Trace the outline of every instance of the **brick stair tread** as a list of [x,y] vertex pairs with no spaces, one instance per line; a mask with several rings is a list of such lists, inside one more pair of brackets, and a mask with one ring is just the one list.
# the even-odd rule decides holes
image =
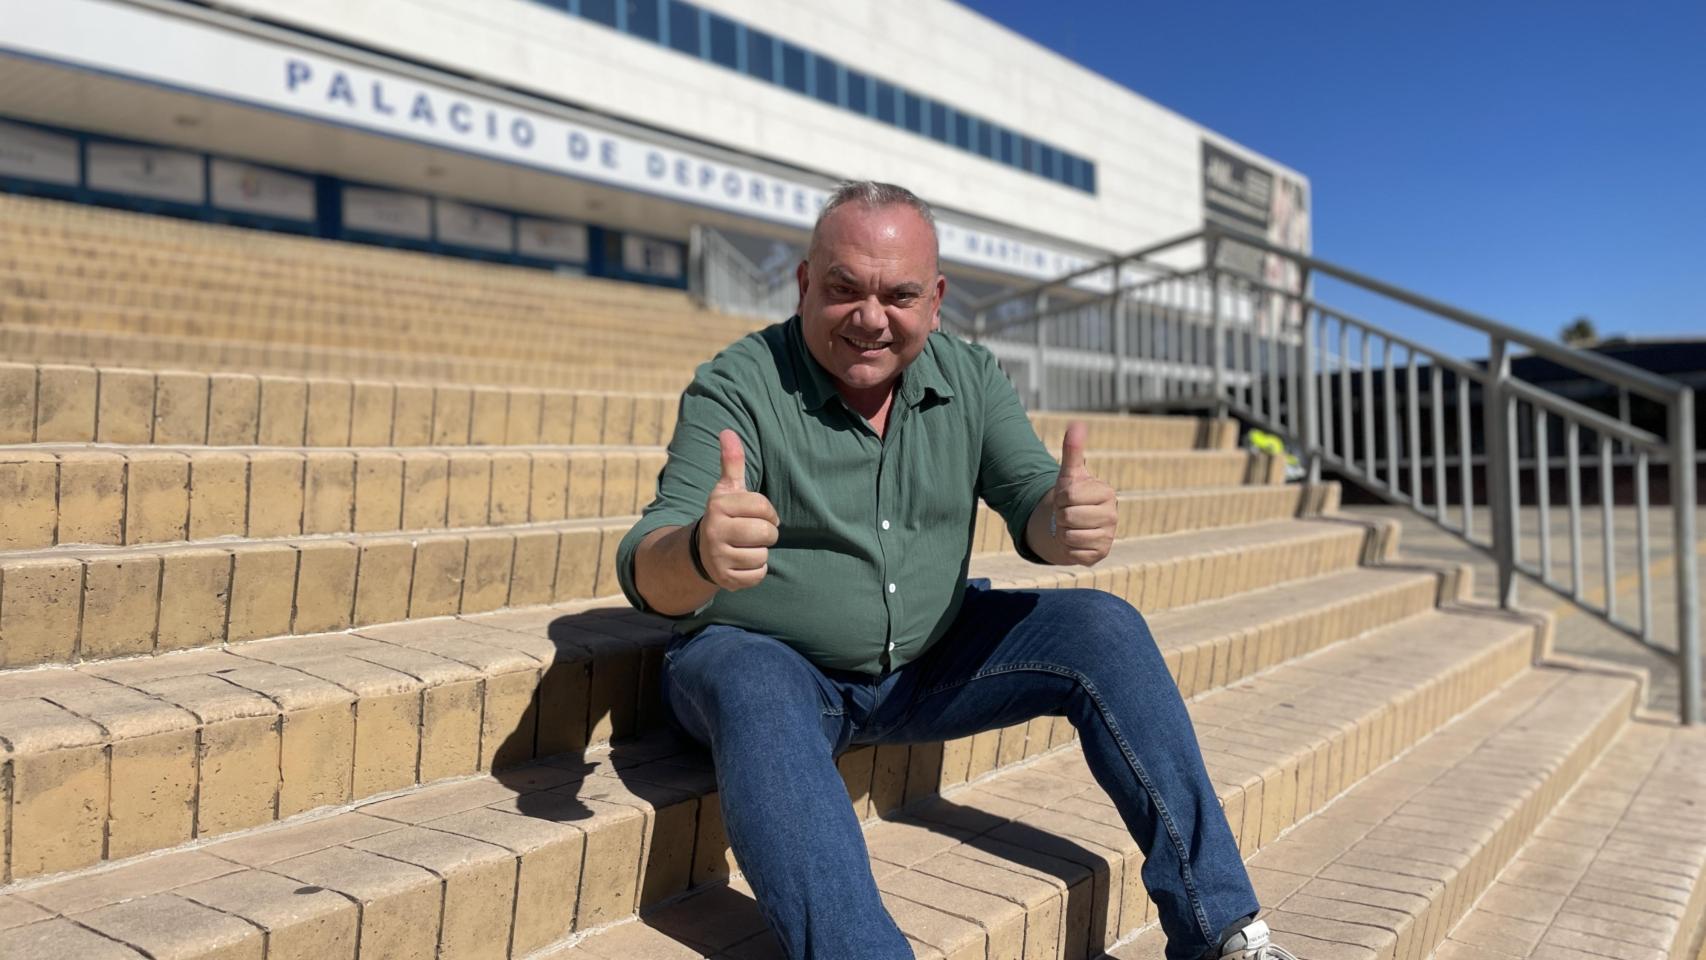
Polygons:
[[[509,864],[499,897],[515,895],[515,856],[526,853],[562,867],[544,851],[616,850],[632,865],[619,874],[597,873],[597,884],[578,873],[580,890],[594,890],[579,930],[618,920],[632,910],[635,888],[650,882],[647,904],[685,889],[688,872],[681,829],[691,834],[695,805],[715,789],[706,754],[664,732],[583,756],[562,757],[500,773],[404,790],[399,794],[112,867],[14,885],[0,900],[0,917],[39,918],[31,906],[69,912],[99,928],[128,899],[151,896],[160,910],[197,913],[174,888],[258,920],[286,917],[302,882],[333,888],[364,884],[374,854],[401,858],[463,879]],[[1092,779],[1077,748],[1069,745],[1022,767],[999,770],[893,821],[869,820],[868,841],[884,889],[899,898],[919,865],[972,836],[990,833],[1001,843],[1030,843],[1044,861],[1064,855],[1072,886],[1099,870],[1095,915],[1111,912],[1110,924],[1141,895],[1119,872],[1137,851]],[[1281,695],[1338,683],[1347,691],[1300,722],[1288,724],[1268,748],[1274,753],[1310,754],[1353,741],[1354,718],[1379,709],[1380,698],[1419,684],[1432,690],[1510,636],[1521,623],[1499,618],[1482,630],[1452,629],[1447,640],[1429,647],[1395,626],[1198,700],[1189,707],[1200,732],[1226,729],[1219,714],[1250,712],[1239,705],[1258,700],[1277,712]],[[1263,770],[1209,747],[1209,766],[1228,811],[1252,810]],[[976,926],[938,919],[923,941],[976,932]],[[550,897],[524,898],[527,911],[549,911]],[[547,880],[532,874],[522,886],[545,890]],[[962,944],[956,939],[935,944],[950,954]],[[677,844],[667,849],[651,845],[661,835]],[[988,851],[962,850],[969,857],[988,860]],[[601,898],[611,885],[619,892],[611,901]],[[525,923],[545,922],[529,912]],[[1009,817],[1022,822],[1002,830]]]
[[[1393,957],[1424,957],[1478,892],[1502,857],[1508,857],[1627,720],[1636,685],[1628,678],[1543,666],[1525,673],[1469,713],[1352,788],[1340,800],[1246,859],[1275,941],[1305,960],[1368,960]],[[1107,953],[1113,960],[1161,960],[1163,947],[1160,931],[1152,926]]]
[[1706,910],[1706,888],[1700,883],[1706,868],[1706,733],[1665,724],[1636,722],[1625,729],[1504,870],[1433,955],[1438,960],[1583,960],[1600,957],[1654,960],[1682,957]]
[[[1100,952],[1094,938],[1114,925],[1129,930],[1154,917],[1138,876],[1142,858],[1135,843],[1074,745],[928,800],[893,820],[879,822],[867,828],[867,845],[885,902],[920,957],[1081,956]],[[683,898],[642,913],[642,921],[613,927],[543,952],[540,957],[578,958],[750,958],[779,956],[747,887],[737,879],[728,885],[697,889]],[[1362,649],[1344,654],[1376,669],[1385,656],[1413,651],[1412,637],[1360,641]],[[1273,746],[1274,752],[1304,753],[1316,746],[1306,732],[1289,730],[1290,746]],[[1239,788],[1222,783],[1216,785],[1230,817],[1240,809]],[[1283,690],[1305,679],[1290,667],[1281,667],[1269,683]],[[1119,919],[1135,910],[1143,920]],[[1200,717],[1201,701],[1191,708]]]

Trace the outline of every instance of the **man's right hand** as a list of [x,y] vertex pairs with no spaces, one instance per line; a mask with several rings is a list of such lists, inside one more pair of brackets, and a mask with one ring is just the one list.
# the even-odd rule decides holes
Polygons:
[[768,548],[778,541],[778,517],[770,501],[762,494],[746,490],[743,445],[734,430],[724,429],[719,435],[721,451],[721,476],[709,495],[698,532],[700,558],[706,573],[715,585],[725,590],[741,590],[757,585],[768,572]]

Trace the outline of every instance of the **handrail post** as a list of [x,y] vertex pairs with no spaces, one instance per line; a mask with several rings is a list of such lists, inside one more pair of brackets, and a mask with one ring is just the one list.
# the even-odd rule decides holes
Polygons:
[[1033,358],[1031,383],[1035,410],[1048,410],[1048,398],[1046,368],[1046,331],[1044,313],[1047,308],[1048,298],[1046,292],[1038,291],[1033,298],[1033,314],[1036,326],[1036,339]]
[[1313,328],[1309,311],[1308,287],[1309,269],[1303,266],[1300,276],[1298,305],[1301,313],[1298,334],[1300,339],[1302,444],[1308,484],[1321,483],[1320,426],[1318,419],[1318,380],[1314,372],[1316,361]]
[[1114,357],[1113,373],[1114,377],[1114,401],[1117,411],[1126,412],[1129,401],[1129,392],[1125,368],[1128,352],[1125,305],[1121,285],[1121,271],[1124,261],[1117,261],[1113,267],[1113,285],[1109,311],[1112,328]]
[[1212,365],[1212,384],[1214,396],[1213,415],[1216,419],[1226,418],[1229,404],[1226,394],[1226,336],[1224,311],[1222,303],[1221,276],[1217,261],[1220,241],[1217,235],[1211,233],[1206,240],[1206,266],[1208,281],[1212,338],[1211,361]]
[[1485,440],[1485,471],[1489,507],[1492,517],[1492,540],[1498,571],[1498,603],[1507,610],[1515,605],[1515,532],[1516,526],[1513,479],[1510,471],[1511,417],[1512,407],[1506,385],[1510,377],[1509,344],[1505,338],[1495,335],[1490,337],[1490,349],[1485,387],[1483,391],[1483,425]]
[[973,342],[981,342],[985,335],[987,326],[988,314],[987,309],[978,309],[974,314],[971,338]]
[[1677,620],[1681,705],[1681,723],[1694,726],[1706,719],[1702,714],[1702,662],[1699,584],[1697,570],[1695,513],[1696,495],[1693,390],[1681,390],[1669,409],[1670,467],[1670,495],[1672,504],[1677,600]]

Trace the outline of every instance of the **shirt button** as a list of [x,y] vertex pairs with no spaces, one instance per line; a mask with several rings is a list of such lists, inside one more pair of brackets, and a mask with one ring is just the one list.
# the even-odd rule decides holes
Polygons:
[[896,584],[892,583],[887,584],[887,589],[890,594],[896,593]]
[[890,529],[890,521],[885,519],[881,521],[881,527],[884,531]]
[[887,650],[892,652],[895,645],[893,641],[889,641],[887,644]]

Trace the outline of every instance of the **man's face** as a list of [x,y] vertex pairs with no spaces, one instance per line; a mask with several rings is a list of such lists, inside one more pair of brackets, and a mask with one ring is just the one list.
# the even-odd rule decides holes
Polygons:
[[928,224],[912,209],[901,204],[873,209],[853,202],[835,209],[819,226],[815,244],[797,270],[803,331],[810,353],[834,377],[843,396],[881,394],[892,388],[901,372],[922,352],[929,334],[939,326],[939,309],[947,280],[937,272],[935,241]]

